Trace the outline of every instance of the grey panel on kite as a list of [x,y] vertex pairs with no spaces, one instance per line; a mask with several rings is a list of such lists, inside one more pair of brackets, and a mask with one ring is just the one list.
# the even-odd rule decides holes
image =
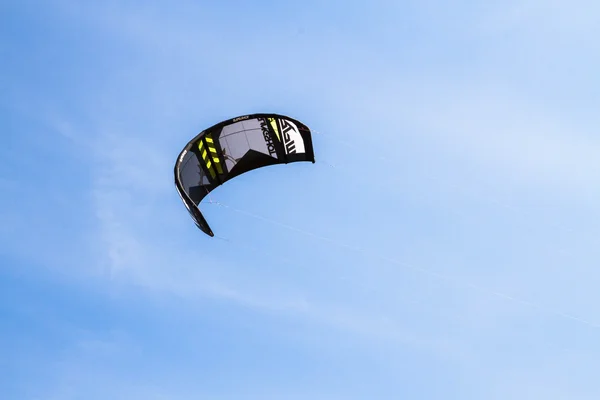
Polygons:
[[197,206],[213,190],[227,181],[239,175],[258,168],[273,165],[304,161],[315,162],[310,128],[299,121],[283,115],[268,113],[259,113],[234,118],[219,123],[203,131],[187,143],[177,159],[174,170],[176,189],[198,228],[210,236],[215,235]]

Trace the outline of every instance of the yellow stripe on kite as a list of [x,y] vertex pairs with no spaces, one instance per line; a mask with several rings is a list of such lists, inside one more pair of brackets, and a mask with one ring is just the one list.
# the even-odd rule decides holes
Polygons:
[[276,135],[278,140],[281,141],[281,140],[278,129],[277,124],[275,118],[268,118],[269,121]]

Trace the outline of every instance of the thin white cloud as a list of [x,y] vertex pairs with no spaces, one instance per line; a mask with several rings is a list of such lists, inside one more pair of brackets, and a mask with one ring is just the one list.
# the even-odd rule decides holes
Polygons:
[[[290,76],[303,77],[307,71],[300,66],[284,69],[257,58],[245,62],[251,72],[246,75],[234,63],[263,46],[253,44],[231,51],[232,37],[221,37],[209,28],[166,20],[151,9],[131,9],[111,3],[88,6],[71,3],[70,15],[97,24],[105,35],[122,39],[148,58],[118,69],[85,105],[93,123],[85,132],[94,136],[84,147],[90,152],[91,189],[90,196],[96,219],[94,254],[100,254],[99,266],[115,281],[144,287],[150,293],[181,297],[191,309],[207,297],[261,313],[310,322],[347,336],[359,337],[364,347],[410,348],[452,359],[455,366],[463,366],[471,377],[480,368],[506,376],[507,365],[478,365],[493,349],[503,331],[518,335],[543,319],[530,306],[489,299],[490,289],[481,296],[470,291],[433,285],[431,276],[446,266],[426,266],[414,289],[421,297],[400,292],[407,276],[397,260],[373,260],[344,271],[350,280],[299,282],[282,274],[245,275],[228,252],[241,247],[237,243],[212,240],[210,252],[193,229],[172,185],[172,157],[179,149],[173,137],[187,138],[184,130],[170,126],[176,114],[195,129],[202,125],[198,120],[215,120],[233,100],[236,107],[259,102],[264,96],[240,86],[230,87],[220,81],[271,77],[280,84]],[[571,200],[599,186],[597,153],[600,145],[594,135],[564,116],[554,114],[542,104],[533,107],[521,94],[482,84],[484,80],[454,85],[446,84],[452,77],[432,78],[420,73],[399,80],[396,65],[386,66],[380,61],[373,70],[356,61],[378,54],[368,48],[358,48],[353,58],[348,50],[328,55],[323,44],[321,62],[306,68],[316,75],[309,85],[291,82],[281,93],[318,98],[322,121],[349,119],[365,126],[377,125],[377,145],[390,150],[405,126],[417,127],[412,139],[437,146],[435,154],[451,154],[465,166],[484,172],[499,172],[527,184],[548,186],[550,194],[572,190]],[[92,360],[127,354],[131,341],[122,346],[95,340],[80,342],[64,370],[64,379],[57,384],[56,399],[88,393],[98,375]],[[169,385],[155,387],[133,386],[104,371],[99,371],[100,383],[112,383],[112,392],[131,399],[168,392],[172,398],[178,398]],[[77,139],[79,131],[68,118],[53,118],[58,131],[66,138]],[[119,112],[122,84],[132,78],[139,92],[125,100],[127,112]],[[304,269],[306,276],[315,277],[329,266],[317,257]],[[210,94],[211,103],[200,110],[201,96],[209,85],[221,85]],[[364,137],[364,131],[335,130],[340,126],[327,121],[334,134]],[[449,251],[442,243],[426,238],[430,253]],[[514,268],[526,268],[537,274],[541,267],[518,260]],[[365,276],[374,290],[370,297],[365,295],[360,284]],[[308,41],[284,54],[305,55]],[[224,69],[231,73],[197,78],[205,72]],[[274,265],[284,261],[257,254],[258,259]],[[81,360],[88,361],[90,368],[78,376]],[[221,63],[206,65],[207,54],[219,59]],[[561,327],[581,326],[559,318]],[[493,272],[511,279],[509,270]],[[194,117],[181,117],[196,106]],[[511,399],[522,394],[511,386]],[[393,236],[396,231],[387,227],[383,235]],[[484,277],[486,267],[484,258],[479,267]],[[551,371],[546,376],[549,380],[561,372]],[[160,128],[150,129],[152,122],[163,123]],[[328,256],[335,261],[335,253],[330,248]],[[340,38],[332,34],[329,45]],[[465,240],[473,239],[479,233],[473,232]],[[410,305],[417,297],[421,303]]]
[[[576,119],[566,114],[562,115],[550,104],[525,92],[503,88],[492,82],[478,79],[460,84],[451,84],[440,78],[420,77],[413,83],[398,82],[379,88],[376,94],[365,88],[358,94],[366,118],[373,118],[378,135],[389,145],[379,153],[389,160],[393,160],[395,148],[401,148],[402,140],[421,143],[432,148],[432,157],[440,153],[456,157],[458,164],[455,169],[463,169],[475,164],[492,175],[505,177],[507,182],[515,183],[520,181],[537,186],[542,185],[567,195],[569,190],[575,190],[573,197],[580,196],[582,192],[589,194],[597,193],[600,183],[600,162],[596,155],[600,150],[600,139],[593,133],[594,119]],[[327,132],[332,137],[342,139],[341,134]],[[439,163],[431,161],[432,167],[439,167]]]
[[447,147],[458,151],[465,157],[471,157],[478,160],[481,164],[499,165],[517,175],[572,187],[591,189],[600,187],[600,162],[596,156],[600,148],[600,140],[577,130],[582,128],[570,121],[564,121],[560,118],[521,101],[515,96],[506,96],[500,92],[492,90],[480,90],[470,93],[453,93],[449,96],[444,96],[445,102],[425,113],[421,116],[423,124],[435,130],[437,138],[444,141]]

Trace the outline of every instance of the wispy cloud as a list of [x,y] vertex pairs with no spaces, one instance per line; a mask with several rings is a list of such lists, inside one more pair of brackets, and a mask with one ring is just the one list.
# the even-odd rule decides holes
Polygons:
[[437,98],[419,118],[421,123],[433,133],[437,140],[443,141],[445,147],[452,151],[457,152],[466,159],[470,158],[485,166],[510,172],[510,176],[521,179],[526,178],[531,183],[559,184],[566,189],[577,189],[587,191],[595,191],[599,187],[598,160],[594,155],[600,150],[600,142],[579,121],[565,120],[540,107],[532,106],[530,102],[523,102],[517,93],[510,93],[492,88],[477,88],[470,90],[464,87],[445,94],[438,93]]
[[[7,211],[0,211],[1,251],[58,280],[76,281],[99,292],[102,305],[74,310],[46,294],[37,295],[64,313],[65,326],[87,326],[76,333],[60,328],[52,353],[36,355],[54,379],[40,383],[40,398],[90,398],[371,398],[375,397],[526,398],[542,394],[591,396],[599,393],[592,372],[598,331],[596,251],[599,144],[588,89],[565,78],[572,62],[558,63],[559,55],[591,48],[591,44],[568,50],[543,40],[544,32],[573,41],[593,26],[593,18],[560,2],[493,2],[478,6],[378,2],[361,5],[283,4],[264,6],[236,4],[237,10],[185,1],[175,8],[157,1],[143,5],[112,2],[75,3],[62,0],[43,10],[61,23],[52,23],[64,67],[55,87],[27,85],[27,75],[11,81],[4,109],[36,126],[14,142],[26,158],[11,156],[0,186]],[[183,144],[204,127],[237,114],[265,109],[297,115],[320,132],[317,165],[256,171],[215,192],[213,198],[230,207],[208,206],[202,208],[219,232],[219,238],[207,238],[193,226],[173,187],[173,163]],[[528,49],[556,63],[554,69],[543,72]],[[86,299],[72,295],[69,305]],[[27,318],[14,310],[13,321]]]

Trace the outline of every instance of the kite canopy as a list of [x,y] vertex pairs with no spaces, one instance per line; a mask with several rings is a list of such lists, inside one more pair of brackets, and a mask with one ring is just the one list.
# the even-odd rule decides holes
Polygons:
[[198,207],[201,200],[217,187],[239,175],[255,169],[272,165],[304,161],[315,162],[310,128],[293,118],[277,114],[259,113],[233,118],[219,123],[203,131],[187,143],[176,161],[174,171],[176,189],[198,228],[210,236],[214,234]]

